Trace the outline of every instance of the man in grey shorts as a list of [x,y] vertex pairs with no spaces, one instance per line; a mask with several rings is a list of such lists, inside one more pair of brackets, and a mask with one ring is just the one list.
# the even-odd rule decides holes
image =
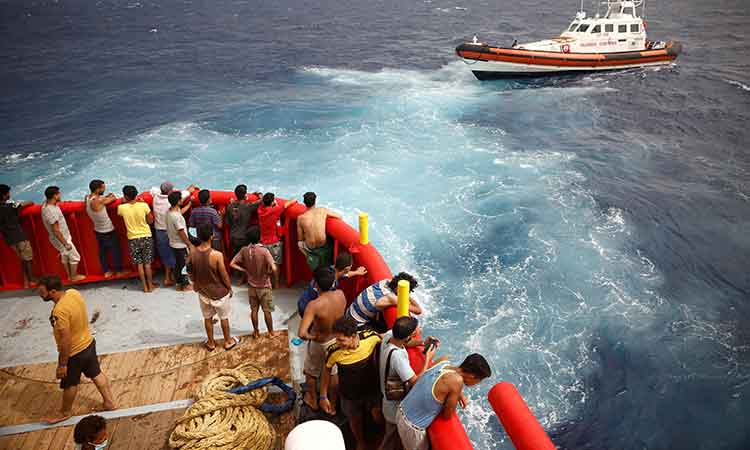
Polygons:
[[250,245],[242,248],[234,257],[231,262],[231,267],[246,274],[248,285],[248,296],[251,307],[251,320],[253,328],[253,337],[256,338],[260,335],[258,327],[258,311],[262,307],[266,325],[270,336],[275,337],[280,334],[274,331],[272,315],[271,314],[274,309],[271,276],[277,269],[268,250],[259,243],[260,233],[258,226],[254,226],[249,229],[247,235]]
[[307,304],[299,327],[298,334],[300,338],[309,340],[308,348],[304,366],[304,372],[306,380],[306,388],[304,398],[305,403],[313,410],[318,410],[317,384],[322,372],[327,348],[336,343],[333,334],[333,325],[337,319],[343,316],[346,308],[346,298],[341,290],[330,291],[335,279],[334,271],[329,267],[321,267],[312,274],[321,293],[319,297]]

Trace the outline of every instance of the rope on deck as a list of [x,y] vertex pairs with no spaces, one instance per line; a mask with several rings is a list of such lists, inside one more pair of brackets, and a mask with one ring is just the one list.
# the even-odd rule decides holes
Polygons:
[[170,447],[174,449],[187,450],[221,449],[226,450],[271,450],[275,445],[276,433],[262,412],[258,409],[267,399],[267,389],[263,387],[238,394],[227,392],[227,390],[248,384],[263,377],[260,369],[249,362],[232,369],[223,369],[209,376],[199,387],[196,401],[177,422],[169,440]]

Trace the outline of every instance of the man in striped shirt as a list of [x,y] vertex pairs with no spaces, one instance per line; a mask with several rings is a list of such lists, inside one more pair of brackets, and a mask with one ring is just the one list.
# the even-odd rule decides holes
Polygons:
[[[388,307],[397,305],[397,288],[399,280],[405,280],[409,282],[411,293],[418,285],[417,279],[405,272],[401,272],[390,280],[382,280],[374,283],[361,292],[348,308],[346,315],[350,317],[357,322],[359,326],[368,324],[377,328],[376,324],[382,321],[381,313]],[[422,308],[411,295],[409,301],[409,311],[414,314],[418,315],[422,313]]]
[[198,198],[201,206],[193,208],[188,221],[188,226],[192,228],[197,228],[204,224],[211,224],[213,232],[213,237],[211,242],[211,246],[214,250],[221,251],[221,230],[223,227],[223,216],[224,210],[218,212],[211,204],[211,199],[210,192],[204,189],[198,192]]

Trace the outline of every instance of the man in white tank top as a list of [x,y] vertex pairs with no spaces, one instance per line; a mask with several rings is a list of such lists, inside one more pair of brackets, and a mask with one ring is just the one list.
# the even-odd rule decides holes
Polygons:
[[[108,206],[118,199],[112,192],[105,196],[106,186],[102,180],[95,179],[90,182],[89,187],[91,192],[85,199],[86,212],[93,222],[95,233],[99,248],[99,257],[102,270],[105,278],[109,278],[114,275],[113,270],[118,276],[124,274],[122,270],[122,262],[119,239],[107,210]],[[109,258],[111,256],[111,266]]]

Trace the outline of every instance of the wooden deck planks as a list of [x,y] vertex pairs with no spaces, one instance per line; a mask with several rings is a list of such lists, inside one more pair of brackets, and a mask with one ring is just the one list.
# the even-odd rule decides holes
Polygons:
[[[111,420],[107,422],[110,443],[108,449],[113,450],[169,450],[168,439],[174,427],[174,423],[184,413],[185,409],[176,409]],[[17,450],[73,450],[73,426],[48,429],[24,434],[0,437],[0,449]],[[294,426],[295,422],[292,411],[276,417],[266,415],[279,436],[276,449],[283,449],[285,437]]]
[[[119,408],[124,408],[190,398],[195,387],[209,374],[221,368],[234,367],[249,360],[264,368],[266,375],[274,375],[286,380],[291,380],[287,335],[284,331],[279,337],[272,339],[265,334],[256,340],[244,335],[241,344],[231,351],[224,351],[221,346],[223,342],[219,341],[215,352],[207,352],[200,343],[172,346],[118,353],[99,356],[105,364],[103,371],[109,379]],[[0,426],[13,425],[38,421],[43,416],[54,412],[60,406],[61,392],[54,377],[54,362],[0,369],[0,398],[4,399],[0,412]],[[101,405],[101,398],[95,386],[83,377],[74,407],[74,414],[88,414]]]

